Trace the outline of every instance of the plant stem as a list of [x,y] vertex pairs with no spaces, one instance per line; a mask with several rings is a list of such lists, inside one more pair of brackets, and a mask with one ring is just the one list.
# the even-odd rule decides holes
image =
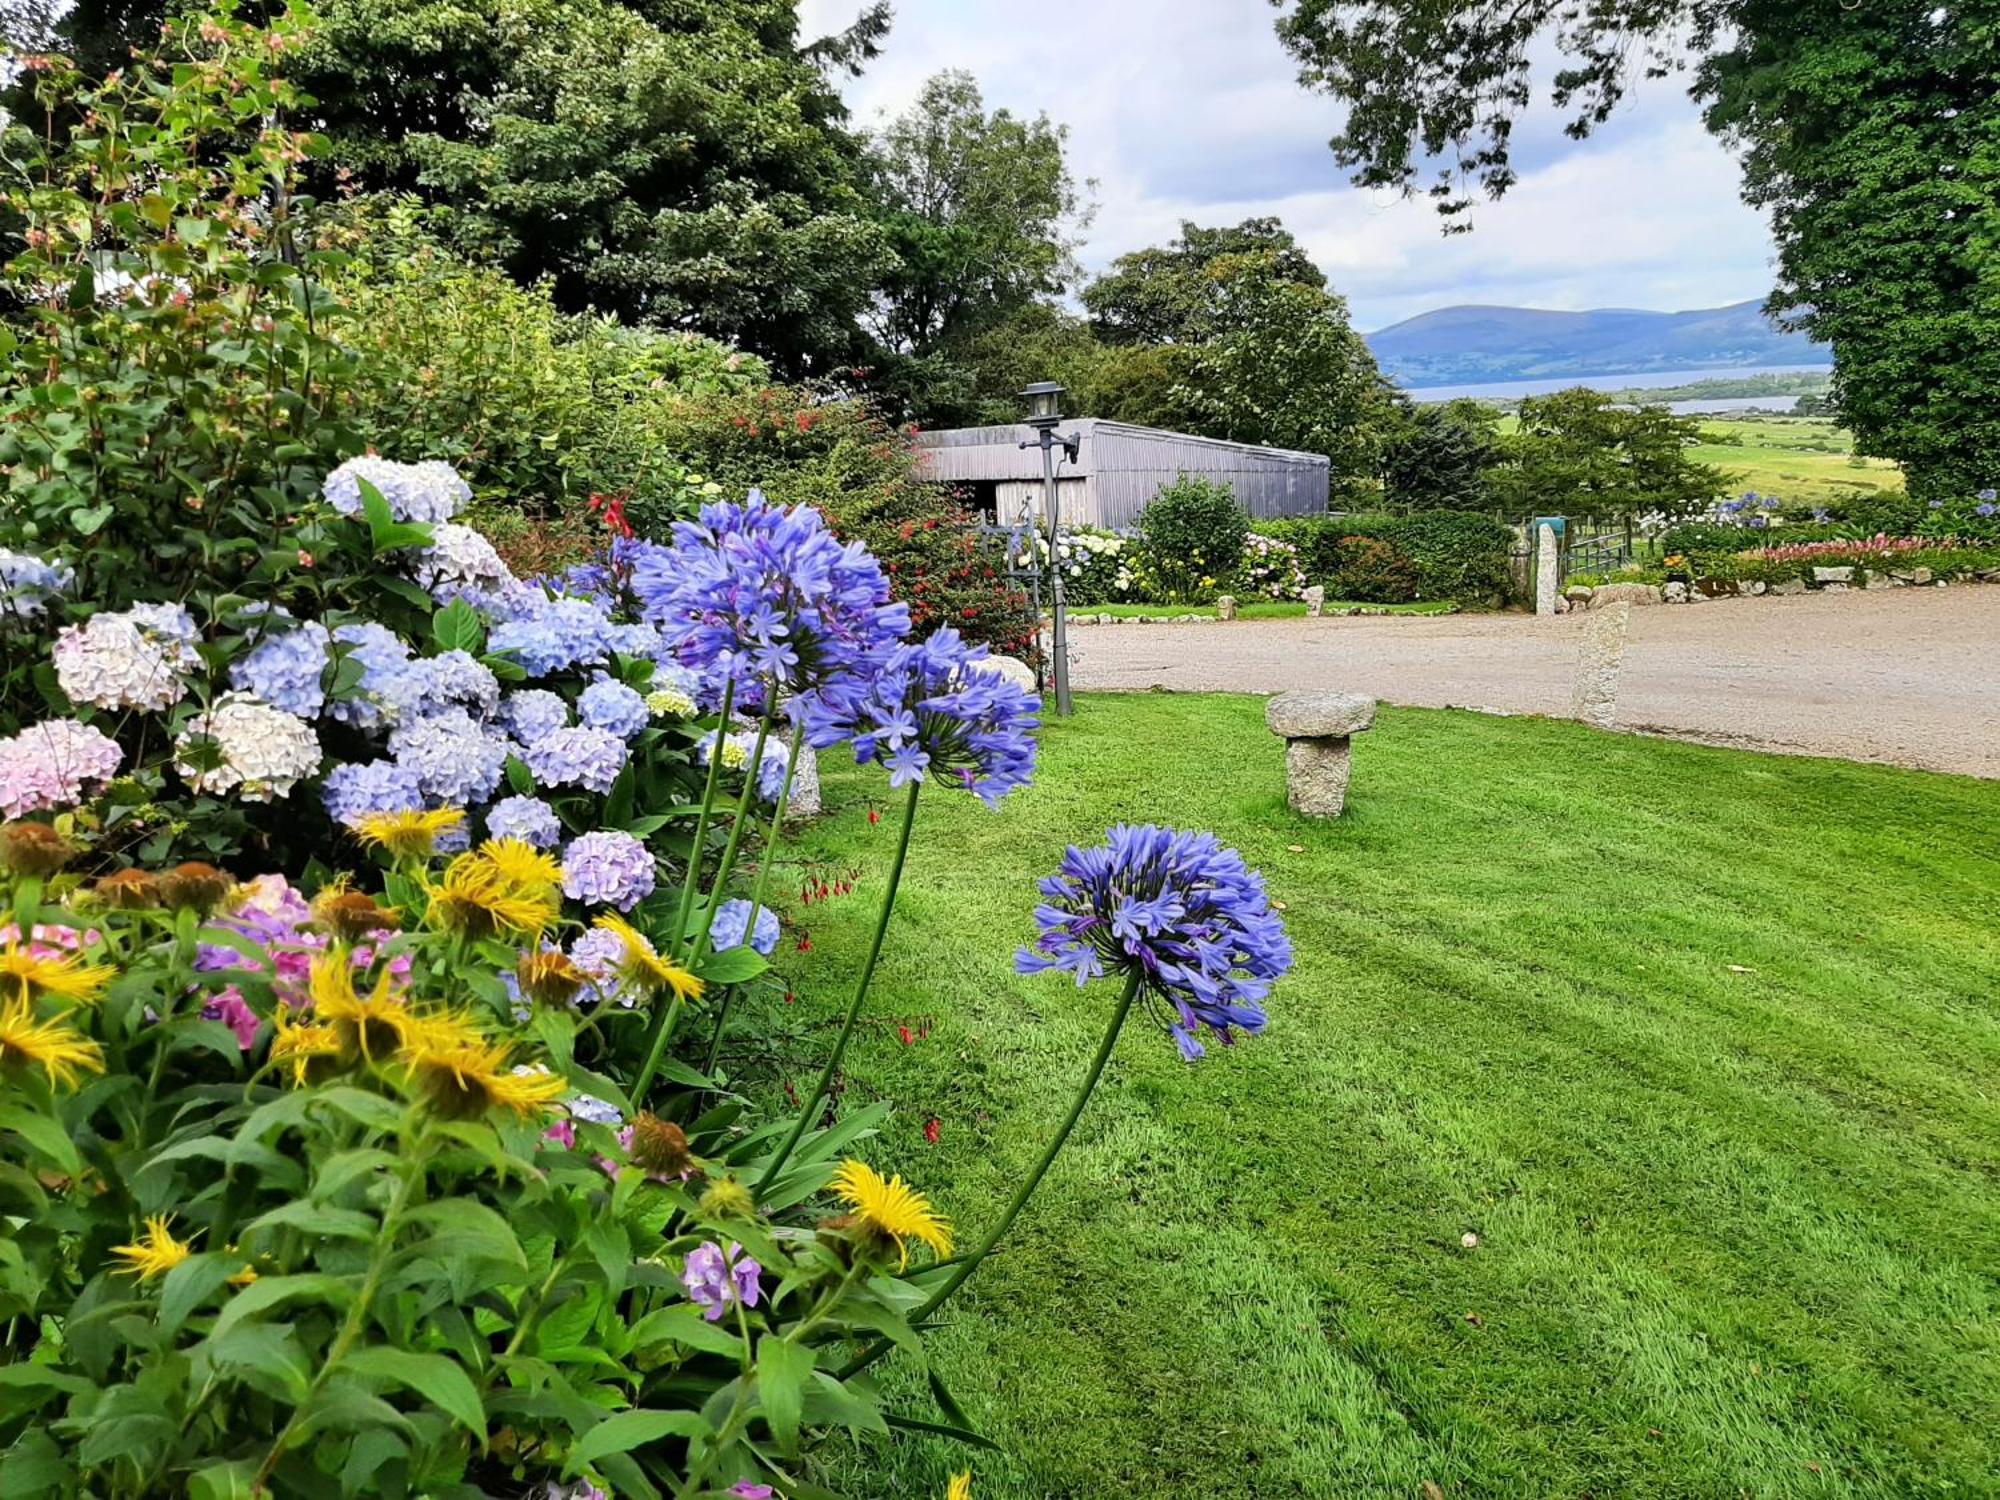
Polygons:
[[923,783],[919,780],[910,783],[902,824],[884,898],[866,958],[837,1039],[809,1099],[805,1101],[790,1132],[757,1185],[760,1192],[771,1185],[804,1134],[831,1085],[858,1020],[874,972],[893,911],[911,837],[919,793]]
[[[689,952],[688,967],[696,967],[707,952],[712,924],[732,873],[749,817],[750,807],[757,792],[763,753],[777,709],[777,685],[768,679],[765,686],[766,706],[759,723],[756,739],[744,772],[744,781],[731,821],[731,831],[705,907],[700,932]],[[715,758],[720,759],[720,744]]]
[[[776,849],[782,834],[782,826],[804,740],[803,730],[795,726],[784,780],[772,814],[762,856],[750,898],[751,908],[745,942],[754,945],[757,920],[761,912]],[[732,985],[723,997],[703,1072],[712,1075],[715,1069],[729,1012],[737,992]]]
[[727,732],[734,699],[734,679],[727,679],[718,717],[717,737],[711,753],[707,779],[690,850],[687,869],[675,927],[668,940],[668,953],[677,957],[682,953],[688,921],[692,914],[694,894],[698,886],[705,838],[711,811],[720,782],[723,740]]
[[[1100,1079],[1139,990],[1142,976],[1135,971],[1128,979],[1083,1082],[1059,1127],[996,1221],[975,1250],[961,1259],[953,1272],[908,1318],[916,1324],[936,1310],[976,1271],[1013,1224],[1071,1134]],[[888,1340],[882,1338],[840,1372],[837,1378],[844,1381],[876,1360],[891,1346]]]

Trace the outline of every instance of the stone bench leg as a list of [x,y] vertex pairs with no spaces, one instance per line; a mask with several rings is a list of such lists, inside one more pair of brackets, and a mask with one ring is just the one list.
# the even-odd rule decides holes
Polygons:
[[1294,811],[1306,816],[1337,817],[1343,812],[1351,771],[1350,736],[1295,739],[1287,740],[1286,761],[1288,802]]

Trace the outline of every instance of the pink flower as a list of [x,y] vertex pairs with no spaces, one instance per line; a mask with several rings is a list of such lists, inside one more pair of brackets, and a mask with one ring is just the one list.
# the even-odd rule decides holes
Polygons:
[[237,986],[231,985],[219,991],[203,1006],[203,1019],[223,1021],[235,1034],[240,1049],[247,1051],[254,1041],[259,1025],[259,1018],[247,1003]]

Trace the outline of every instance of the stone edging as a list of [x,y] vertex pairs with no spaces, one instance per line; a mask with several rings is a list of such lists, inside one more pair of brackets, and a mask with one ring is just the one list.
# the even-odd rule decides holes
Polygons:
[[1693,585],[1674,581],[1663,586],[1634,582],[1569,587],[1557,602],[1557,612],[1599,608],[1621,602],[1637,605],[1700,603],[1715,599],[1797,595],[1912,587],[1943,587],[1981,583],[2000,583],[2000,569],[1989,569],[1953,580],[1937,577],[1929,567],[1871,571],[1858,564],[1814,567],[1812,581],[1793,577],[1771,585],[1759,580],[1739,583],[1700,579]]

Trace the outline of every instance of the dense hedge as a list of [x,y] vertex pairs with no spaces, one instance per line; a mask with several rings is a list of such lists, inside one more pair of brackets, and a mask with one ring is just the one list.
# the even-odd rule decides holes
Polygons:
[[1407,561],[1414,573],[1417,599],[1499,603],[1508,590],[1508,559],[1513,543],[1512,529],[1490,516],[1465,512],[1433,511],[1407,515],[1361,514],[1284,519],[1256,522],[1255,531],[1292,543],[1299,552],[1301,567],[1310,581],[1327,587],[1330,596],[1339,597],[1334,585],[1355,561],[1355,548],[1342,546],[1343,539],[1361,537],[1385,543]]

